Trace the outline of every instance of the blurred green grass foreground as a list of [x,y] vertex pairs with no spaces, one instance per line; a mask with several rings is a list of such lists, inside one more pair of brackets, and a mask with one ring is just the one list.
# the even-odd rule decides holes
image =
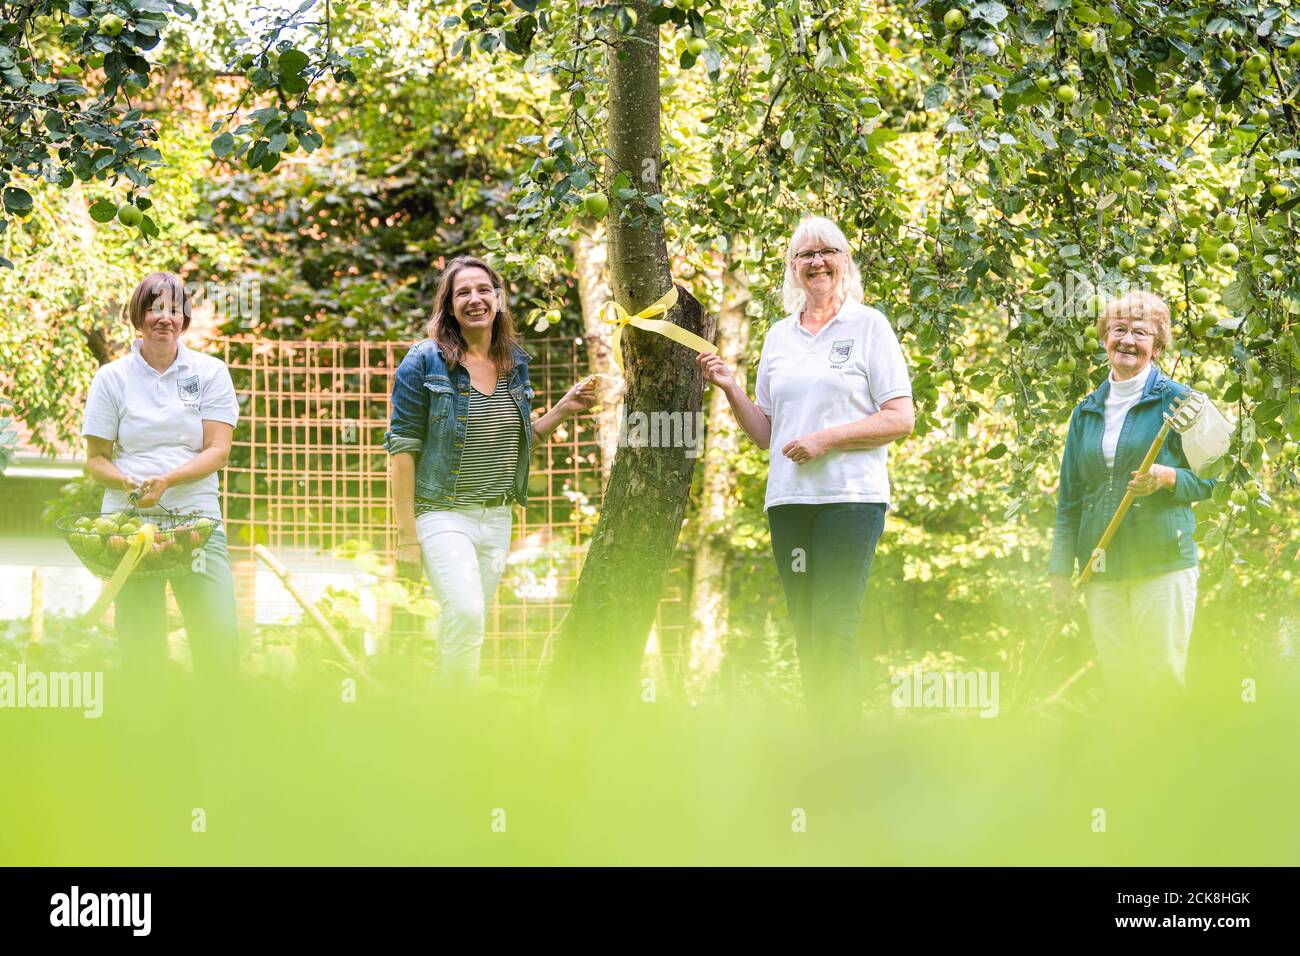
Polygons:
[[835,738],[808,726],[801,712],[787,705],[735,701],[691,709],[677,703],[639,704],[618,715],[582,711],[554,699],[490,691],[463,701],[359,688],[352,702],[325,683],[292,690],[271,682],[247,681],[237,702],[203,705],[187,681],[163,695],[129,687],[114,670],[106,673],[103,717],[86,720],[78,710],[0,709],[0,740],[6,773],[0,792],[0,863],[8,865],[646,864],[907,865],[1279,865],[1300,860],[1296,698],[1262,675],[1258,702],[1190,700],[1139,714],[1007,713],[991,719],[943,710],[885,709],[867,714],[861,733]]

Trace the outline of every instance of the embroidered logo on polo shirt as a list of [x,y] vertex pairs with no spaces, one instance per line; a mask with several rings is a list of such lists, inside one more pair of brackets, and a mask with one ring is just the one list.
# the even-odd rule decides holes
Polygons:
[[833,367],[841,365],[847,361],[851,355],[854,339],[833,341],[830,352],[830,361]]
[[199,377],[195,375],[187,378],[178,378],[176,384],[178,395],[183,402],[193,402],[198,400],[199,394]]

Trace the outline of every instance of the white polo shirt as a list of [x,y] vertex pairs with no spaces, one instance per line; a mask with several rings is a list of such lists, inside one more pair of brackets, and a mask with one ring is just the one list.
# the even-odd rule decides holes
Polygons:
[[[140,480],[165,474],[198,455],[203,449],[203,420],[214,420],[234,426],[238,419],[238,404],[229,371],[220,359],[192,351],[179,341],[176,359],[164,373],[157,373],[140,355],[141,341],[134,341],[130,354],[105,365],[96,372],[87,398],[82,434],[116,442],[113,462],[124,474]],[[219,477],[214,473],[200,480],[170,487],[163,494],[159,505],[183,512],[197,512],[220,519]],[[106,512],[126,508],[126,492],[106,489],[102,507]]]
[[806,464],[798,465],[780,451],[792,439],[832,426],[850,423],[876,413],[886,401],[911,394],[909,372],[898,340],[886,317],[875,309],[847,299],[836,316],[815,335],[801,325],[797,313],[774,324],[764,339],[757,375],[755,404],[771,419],[770,462],[764,509],[783,504],[816,504],[838,502],[890,502],[886,447],[856,450],[833,450]]

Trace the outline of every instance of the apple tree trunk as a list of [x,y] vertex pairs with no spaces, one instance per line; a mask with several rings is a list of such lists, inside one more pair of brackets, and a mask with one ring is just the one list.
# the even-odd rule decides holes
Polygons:
[[[640,447],[625,442],[617,451],[606,487],[600,514],[571,607],[556,636],[550,687],[587,701],[615,703],[635,698],[647,636],[655,618],[664,575],[673,557],[686,506],[697,448],[655,446],[650,440]],[[644,194],[659,193],[660,159],[659,27],[651,23],[649,4],[636,1],[637,25],[611,47],[609,59],[609,182],[624,171]],[[702,402],[702,383],[692,351],[661,336],[628,327],[621,336],[626,383],[623,414],[630,423],[639,412],[650,422],[656,412],[689,417],[694,428]],[[663,296],[673,284],[662,221],[637,202],[628,211],[639,218],[636,223],[622,217],[624,202],[611,194],[607,225],[609,270],[614,298],[633,314]],[[678,286],[679,301],[666,318],[707,338],[713,333],[697,300]]]

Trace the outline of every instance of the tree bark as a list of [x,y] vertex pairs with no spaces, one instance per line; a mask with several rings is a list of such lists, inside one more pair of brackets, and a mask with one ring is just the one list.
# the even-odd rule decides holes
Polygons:
[[[601,511],[570,611],[560,626],[550,685],[586,702],[616,704],[633,700],[648,634],[656,613],[663,577],[675,550],[689,492],[695,452],[687,447],[653,447],[651,443],[621,446],[614,460]],[[623,170],[646,195],[659,193],[660,157],[659,28],[650,22],[650,5],[640,0],[629,5],[638,13],[635,29],[614,43],[609,56],[609,181]],[[701,409],[702,383],[692,351],[661,336],[628,327],[621,336],[626,374],[625,415],[666,413],[694,417]],[[607,222],[611,279],[616,300],[634,314],[667,293],[672,281],[662,222],[639,203],[629,211],[640,218],[637,224],[622,219],[623,203],[612,194]],[[678,286],[679,302],[667,318],[707,338],[713,332],[697,299]]]
[[616,366],[610,344],[611,326],[601,320],[601,309],[611,296],[604,228],[600,227],[592,230],[581,230],[574,243],[573,254],[582,313],[589,372],[602,375],[597,384],[599,402],[595,411],[601,455],[602,486],[607,483],[617,450],[621,403],[623,399],[624,384]]
[[[714,684],[722,663],[728,631],[729,555],[725,535],[729,515],[734,511],[735,473],[728,459],[738,451],[740,429],[720,388],[711,391],[705,442],[701,499],[691,593],[691,639],[687,678],[687,693],[692,701],[698,701]],[[746,311],[751,299],[748,276],[743,267],[743,258],[732,251],[722,269],[722,299],[716,341],[720,356],[729,364],[742,388],[747,387],[744,361],[749,341],[750,321]]]

